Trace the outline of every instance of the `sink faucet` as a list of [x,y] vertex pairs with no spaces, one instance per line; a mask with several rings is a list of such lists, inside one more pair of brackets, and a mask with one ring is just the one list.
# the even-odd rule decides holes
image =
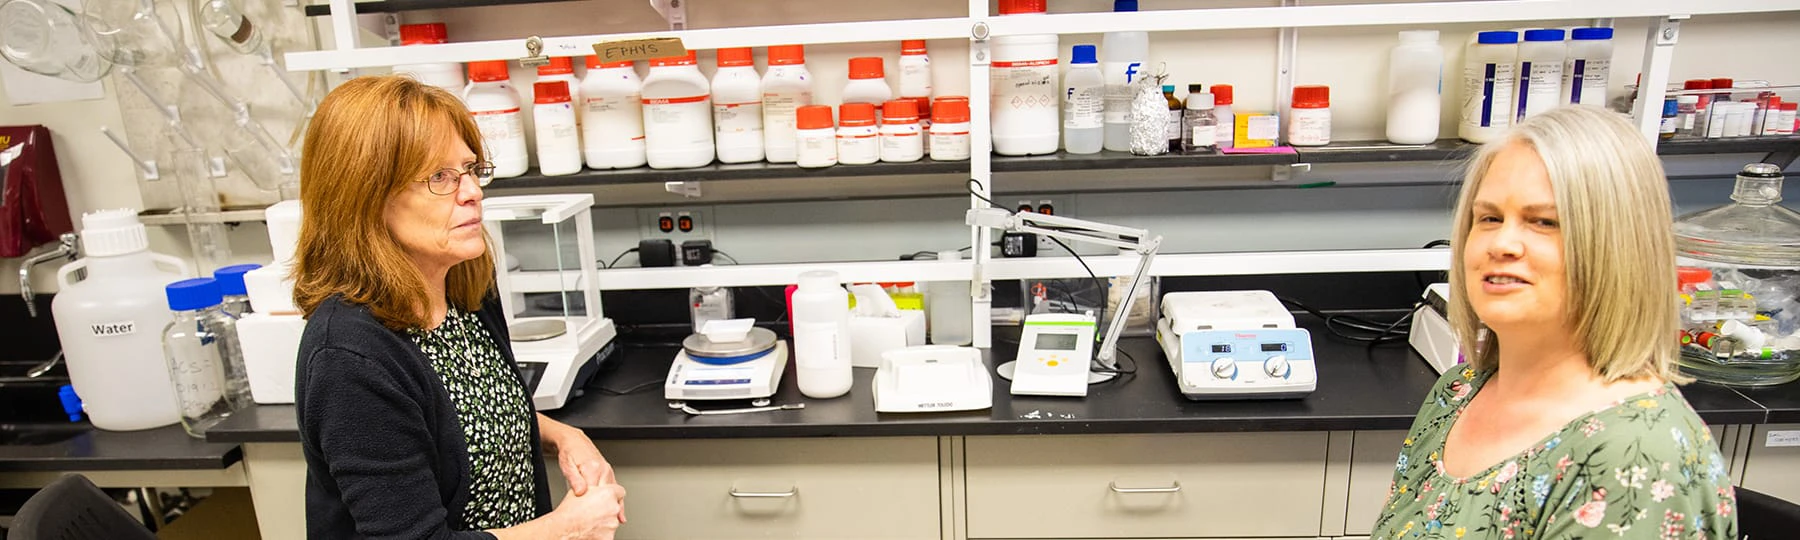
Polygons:
[[31,287],[31,269],[36,265],[59,258],[66,258],[71,261],[75,259],[78,252],[76,245],[79,235],[72,233],[65,233],[60,235],[57,247],[49,251],[30,257],[23,261],[19,269],[20,289],[26,307],[31,317],[37,317],[37,312],[34,302],[34,293]]

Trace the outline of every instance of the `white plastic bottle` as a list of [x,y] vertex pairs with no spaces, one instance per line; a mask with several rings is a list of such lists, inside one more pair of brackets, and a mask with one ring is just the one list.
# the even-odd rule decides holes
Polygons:
[[[1104,148],[1109,151],[1130,152],[1129,116],[1133,95],[1131,83],[1145,75],[1149,64],[1149,34],[1142,31],[1124,32],[1109,32],[1104,34],[1100,50],[1103,57],[1103,72],[1105,79],[1105,89]],[[1137,0],[1114,0],[1113,12],[1134,12],[1138,10]],[[1230,102],[1228,98],[1224,103],[1228,107]]]
[[831,107],[820,105],[807,105],[796,109],[796,150],[797,166],[804,168],[817,168],[833,166],[838,163],[837,154],[836,131]]
[[894,98],[892,90],[885,79],[883,59],[879,57],[858,57],[849,59],[848,80],[841,97],[842,104],[857,103],[867,103],[877,107]]
[[[969,345],[973,336],[971,285],[969,281],[935,281],[926,283],[926,302],[930,343],[940,345]],[[937,253],[937,261],[960,261],[960,251],[942,251]]]
[[1209,93],[1213,94],[1215,103],[1215,116],[1218,122],[1218,133],[1217,148],[1224,149],[1234,147],[1235,137],[1234,86],[1227,84],[1215,84],[1210,89]]
[[802,45],[779,45],[768,47],[768,68],[762,79],[762,107],[766,159],[773,163],[787,163],[796,161],[796,111],[799,107],[812,105],[813,78],[805,65],[804,49]]
[[[992,39],[992,61],[990,67],[991,89],[990,100],[993,150],[1000,155],[1015,156],[1052,154],[1057,151],[1060,133],[1058,68],[1059,38],[1055,33],[997,37]],[[999,11],[1002,16],[1027,17],[1046,13],[1046,0],[1000,0]]]
[[1514,114],[1513,105],[1518,34],[1510,31],[1479,32],[1476,42],[1468,46],[1466,51],[1462,94],[1463,104],[1458,132],[1460,138],[1473,143],[1485,143],[1493,140],[1508,129]]
[[[555,81],[561,81],[566,83],[571,103],[578,107],[584,103],[580,88],[581,81],[575,77],[571,57],[551,57],[548,65],[536,67],[538,76],[536,82]],[[578,127],[581,120],[578,113],[576,120]]]
[[839,164],[858,165],[875,163],[879,158],[880,151],[879,134],[876,124],[875,106],[859,102],[840,105],[839,126],[837,130],[837,156]]
[[831,271],[811,271],[800,274],[798,288],[790,298],[793,321],[793,352],[797,383],[802,394],[810,398],[824,399],[842,396],[850,390],[853,378],[849,329],[848,292],[843,288],[838,273]]
[[533,114],[539,173],[546,176],[567,175],[582,171],[582,147],[579,138],[579,129],[567,82],[560,80],[534,82],[534,110]]
[[747,47],[717,49],[717,70],[712,81],[712,109],[718,160],[723,163],[744,163],[764,160],[764,144],[761,76],[755,71],[752,49]]
[[924,158],[923,134],[920,128],[916,100],[902,98],[889,101],[883,105],[884,112],[880,121],[879,137],[880,141],[880,160],[884,162],[913,162]]
[[[146,231],[133,210],[121,209],[96,211],[82,216],[81,242],[85,257],[63,266],[56,275],[59,292],[52,301],[52,312],[73,387],[83,399],[86,414],[96,428],[117,431],[141,430],[170,425],[180,421],[175,394],[162,353],[161,331],[172,319],[162,287],[191,276],[192,269],[182,259],[149,251]],[[81,282],[74,279],[86,269]]]
[[597,56],[589,56],[586,61],[588,70],[581,84],[583,103],[581,110],[581,120],[583,151],[587,167],[595,169],[620,169],[640,167],[646,164],[644,120],[642,105],[642,83],[631,61],[600,63]]
[[932,108],[934,118],[930,131],[929,153],[933,161],[959,161],[971,158],[970,122],[969,105],[967,99],[939,98]]
[[699,71],[693,50],[684,56],[653,59],[642,93],[647,162],[650,167],[658,169],[705,167],[713,161],[715,148],[709,82]]
[[1613,29],[1604,27],[1578,28],[1570,33],[1561,87],[1562,103],[1577,103],[1604,107],[1609,83],[1610,67],[1613,51]]
[[1390,51],[1390,72],[1388,82],[1388,105],[1386,131],[1387,141],[1396,144],[1418,145],[1431,143],[1439,137],[1440,123],[1443,50],[1439,43],[1439,32],[1434,30],[1399,31],[1399,44]]
[[507,62],[503,60],[469,62],[468,67],[471,83],[463,92],[463,99],[481,132],[489,161],[496,165],[495,178],[515,177],[525,173],[529,166],[529,158],[525,137],[519,96],[510,84]]
[[[398,65],[393,67],[393,74],[410,76],[423,83],[444,89],[454,95],[460,96],[466,83],[462,64],[453,62]],[[440,44],[447,43],[447,31],[444,23],[431,23],[427,24],[403,24],[398,27],[402,46]]]
[[1518,45],[1517,92],[1516,121],[1550,110],[1561,104],[1561,84],[1565,58],[1564,31],[1559,29],[1535,29],[1524,32],[1524,41]]
[[1096,61],[1096,48],[1092,45],[1076,45],[1073,49],[1070,68],[1064,78],[1063,129],[1065,149],[1069,154],[1092,154],[1101,151],[1104,141],[1103,124],[1106,82]]
[[902,51],[899,61],[900,76],[899,97],[930,97],[933,92],[930,61],[927,52],[925,40],[903,40]]

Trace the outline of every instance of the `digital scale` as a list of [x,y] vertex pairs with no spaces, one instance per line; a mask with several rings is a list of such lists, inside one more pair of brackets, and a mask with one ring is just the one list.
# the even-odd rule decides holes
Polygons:
[[1029,395],[1085,397],[1089,384],[1110,380],[1113,375],[1090,373],[1098,321],[1091,315],[1081,314],[1038,314],[1026,316],[1016,359],[998,366],[996,370],[1000,377],[1011,380],[1010,393],[1014,395]]
[[1293,317],[1273,294],[1267,291],[1173,292],[1164,296],[1157,336],[1174,373],[1180,392],[1191,400],[1302,398],[1316,389],[1317,379],[1310,332],[1296,327]]
[[515,319],[509,327],[515,361],[532,396],[534,406],[539,410],[551,410],[562,406],[597,373],[617,330],[611,320],[602,318],[597,320],[576,317],[528,317]]
[[766,407],[777,390],[789,356],[787,345],[768,329],[751,327],[752,319],[708,321],[701,332],[684,339],[682,349],[675,357],[665,381],[664,393],[671,409],[681,409],[689,400],[751,400],[753,406]]

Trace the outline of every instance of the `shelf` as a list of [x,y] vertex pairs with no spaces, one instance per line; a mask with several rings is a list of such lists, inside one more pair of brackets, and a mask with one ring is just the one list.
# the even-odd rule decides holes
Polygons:
[[1081,155],[1060,152],[1048,155],[1018,157],[994,156],[991,167],[993,172],[1028,172],[1082,170],[1106,170],[1160,168],[1285,165],[1298,162],[1294,153],[1268,154],[1184,154],[1172,153],[1155,156],[1139,156],[1124,152],[1103,151],[1098,153]]
[[[224,223],[261,222],[265,220],[265,212],[263,208],[228,208],[218,212],[203,213],[194,215],[194,221],[200,223]],[[139,213],[139,220],[143,225],[152,226],[188,225],[188,215],[184,209],[169,209],[167,210],[148,210]]]
[[1770,137],[1753,137],[1710,139],[1679,139],[1667,141],[1659,141],[1656,152],[1660,155],[1685,155],[1786,152],[1800,151],[1800,136],[1774,136]]
[[969,170],[969,161],[953,161],[943,162],[924,159],[916,162],[904,163],[881,162],[865,165],[839,165],[821,168],[803,168],[791,163],[780,164],[763,162],[736,164],[715,163],[704,167],[683,169],[653,169],[646,167],[610,170],[585,169],[574,174],[554,176],[541,176],[534,167],[519,177],[496,179],[489,189],[553,187],[577,187],[685,181],[716,181],[770,179],[821,178],[938,174],[966,174]]
[[1456,139],[1440,139],[1430,144],[1422,145],[1398,145],[1380,141],[1341,141],[1318,147],[1297,147],[1298,161],[1302,163],[1361,163],[1451,161],[1467,158],[1479,146]]
[[[358,14],[379,13],[391,13],[418,10],[470,7],[512,5],[540,3],[566,2],[571,0],[384,0],[369,2],[359,2],[355,4],[355,10]],[[326,4],[304,6],[305,16],[331,16],[331,6]]]

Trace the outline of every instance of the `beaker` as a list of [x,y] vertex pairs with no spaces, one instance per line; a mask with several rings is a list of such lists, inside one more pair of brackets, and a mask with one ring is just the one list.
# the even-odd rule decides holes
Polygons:
[[82,23],[81,16],[50,0],[0,0],[0,57],[29,72],[80,82],[96,82],[110,70],[111,64],[99,54],[94,34]]

